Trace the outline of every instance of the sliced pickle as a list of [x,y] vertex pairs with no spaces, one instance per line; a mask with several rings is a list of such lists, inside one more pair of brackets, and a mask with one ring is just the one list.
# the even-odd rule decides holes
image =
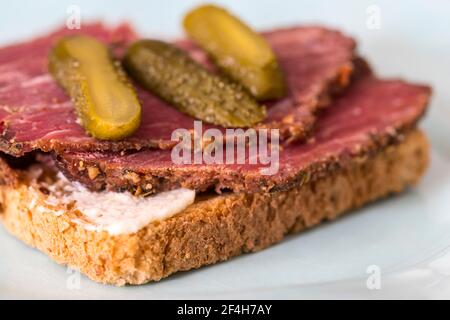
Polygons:
[[161,41],[153,40],[140,40],[131,45],[125,54],[124,65],[129,74],[145,88],[167,101],[184,113],[201,120],[226,127],[248,127],[264,119],[265,115],[265,108],[259,105],[249,93],[239,85],[219,76],[210,73],[192,59],[188,54],[172,45]]
[[66,91],[71,98],[75,105],[79,119],[82,125],[93,137],[106,140],[118,140],[128,136],[135,132],[141,122],[141,107],[135,91],[119,63],[113,61],[107,47],[95,39],[87,36],[78,35],[64,37],[58,41],[52,49],[49,56],[49,71],[57,81]]
[[252,30],[245,24],[222,8],[212,5],[203,5],[189,12],[184,19],[184,27],[189,36],[208,53],[219,67],[234,80],[239,82],[259,100],[278,98],[283,96],[285,89],[282,73],[277,62],[276,57],[271,48],[264,38]]

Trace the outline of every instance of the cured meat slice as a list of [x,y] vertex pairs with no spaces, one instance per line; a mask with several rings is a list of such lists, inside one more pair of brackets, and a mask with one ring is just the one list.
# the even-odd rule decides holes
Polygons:
[[399,80],[379,80],[371,76],[367,76],[360,79],[328,108],[319,118],[314,136],[309,143],[296,143],[281,148],[279,154],[279,168],[277,173],[272,175],[261,175],[261,169],[266,166],[259,164],[251,165],[248,160],[245,164],[173,164],[170,150],[145,150],[122,155],[115,153],[85,152],[59,154],[57,158],[58,167],[71,179],[80,181],[91,189],[127,190],[137,193],[149,193],[183,187],[204,191],[213,188],[217,191],[230,190],[237,192],[256,192],[281,190],[316,178],[328,173],[336,168],[345,166],[352,157],[367,157],[401,138],[403,133],[412,128],[425,112],[431,89],[425,86],[409,84]]
[[[124,44],[137,37],[127,24],[110,29],[98,24],[84,26],[80,31],[60,30],[32,41],[0,49],[0,151],[13,155],[19,156],[36,149],[47,151],[120,151],[128,149],[155,148],[171,148],[174,144],[170,137],[174,130],[180,128],[192,128],[194,119],[180,112],[148,92],[137,88],[142,105],[142,124],[134,135],[122,141],[100,141],[88,136],[78,123],[72,103],[47,72],[47,52],[57,37],[73,32],[82,32],[96,37],[105,42],[110,43],[120,52]],[[316,110],[329,103],[329,95],[347,86],[353,66],[352,61],[354,57],[354,41],[338,32],[318,27],[295,27],[264,33],[277,55],[287,81],[288,95],[281,100],[268,102],[268,117],[259,127],[279,128],[282,138],[293,141],[304,138],[314,126]],[[203,52],[187,41],[179,41],[179,45],[189,51],[196,60],[211,68],[211,64]]]

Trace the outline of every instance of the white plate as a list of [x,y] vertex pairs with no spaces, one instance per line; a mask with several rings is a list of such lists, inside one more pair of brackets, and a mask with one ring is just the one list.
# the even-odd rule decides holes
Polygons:
[[[97,284],[53,262],[43,254],[26,246],[9,235],[0,226],[0,298],[78,298],[149,299],[246,298],[450,298],[450,127],[450,98],[447,87],[450,82],[450,38],[448,34],[450,23],[446,15],[450,8],[450,3],[443,1],[338,1],[282,1],[275,5],[273,1],[226,1],[229,7],[259,28],[296,23],[318,22],[342,28],[358,38],[360,51],[368,57],[380,75],[399,76],[432,84],[435,92],[430,112],[422,125],[430,136],[433,146],[431,168],[418,186],[397,197],[378,202],[331,223],[327,223],[305,233],[289,237],[281,243],[256,254],[248,254],[223,263],[188,272],[180,273],[158,283],[135,287],[116,288]],[[164,7],[158,2],[130,1],[114,5],[101,1],[77,1],[82,13],[82,18],[105,17],[109,22],[127,18],[148,34],[160,34],[165,37],[180,35],[178,23],[182,13],[196,1],[166,1]],[[26,13],[20,0],[6,3],[0,14],[0,42],[6,43],[35,33],[65,19],[67,8],[73,1],[49,2],[47,6],[27,2]],[[370,29],[366,26],[368,6],[375,4],[381,15],[381,29]],[[367,269],[380,271],[380,289],[369,290]]]

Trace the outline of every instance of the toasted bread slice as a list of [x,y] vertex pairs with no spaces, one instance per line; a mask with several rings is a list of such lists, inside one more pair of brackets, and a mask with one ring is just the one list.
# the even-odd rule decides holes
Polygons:
[[180,213],[165,220],[151,223],[136,233],[127,235],[112,236],[106,232],[88,231],[82,226],[73,222],[65,212],[57,214],[36,208],[33,203],[46,200],[47,195],[40,190],[39,184],[32,184],[21,178],[20,170],[12,169],[3,160],[0,165],[0,218],[10,232],[31,246],[38,248],[59,263],[68,265],[79,270],[95,281],[116,285],[139,284],[159,280],[175,272],[196,268],[228,259],[242,253],[260,250],[280,241],[286,234],[303,230],[326,220],[334,219],[344,213],[390,194],[399,192],[416,183],[423,174],[429,161],[428,143],[424,134],[417,129],[406,134],[401,142],[383,149],[377,154],[362,158],[354,158],[344,167],[339,168],[328,176],[284,192],[255,194],[235,193],[198,197],[196,202]]

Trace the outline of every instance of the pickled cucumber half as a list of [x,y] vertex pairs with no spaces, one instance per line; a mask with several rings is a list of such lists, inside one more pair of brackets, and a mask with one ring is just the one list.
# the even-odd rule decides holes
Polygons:
[[170,103],[181,111],[201,120],[226,127],[248,127],[264,119],[265,115],[265,107],[258,104],[250,94],[238,84],[220,76],[212,74],[190,58],[188,54],[173,45],[157,40],[141,40],[134,43],[127,49],[124,59],[124,66],[128,73],[144,87]]
[[128,136],[135,132],[141,122],[141,106],[135,91],[119,63],[113,61],[106,46],[94,38],[82,35],[66,36],[59,40],[51,50],[49,57],[49,71],[57,81],[65,90],[71,98],[76,108],[79,119],[84,127],[93,137],[106,140],[118,140]]
[[263,37],[251,30],[251,28],[222,8],[212,5],[203,5],[193,10],[186,15],[183,22],[187,34],[210,55],[216,64],[233,79],[239,82],[245,87],[259,100],[278,98],[283,96],[285,89],[282,73],[272,49]]

